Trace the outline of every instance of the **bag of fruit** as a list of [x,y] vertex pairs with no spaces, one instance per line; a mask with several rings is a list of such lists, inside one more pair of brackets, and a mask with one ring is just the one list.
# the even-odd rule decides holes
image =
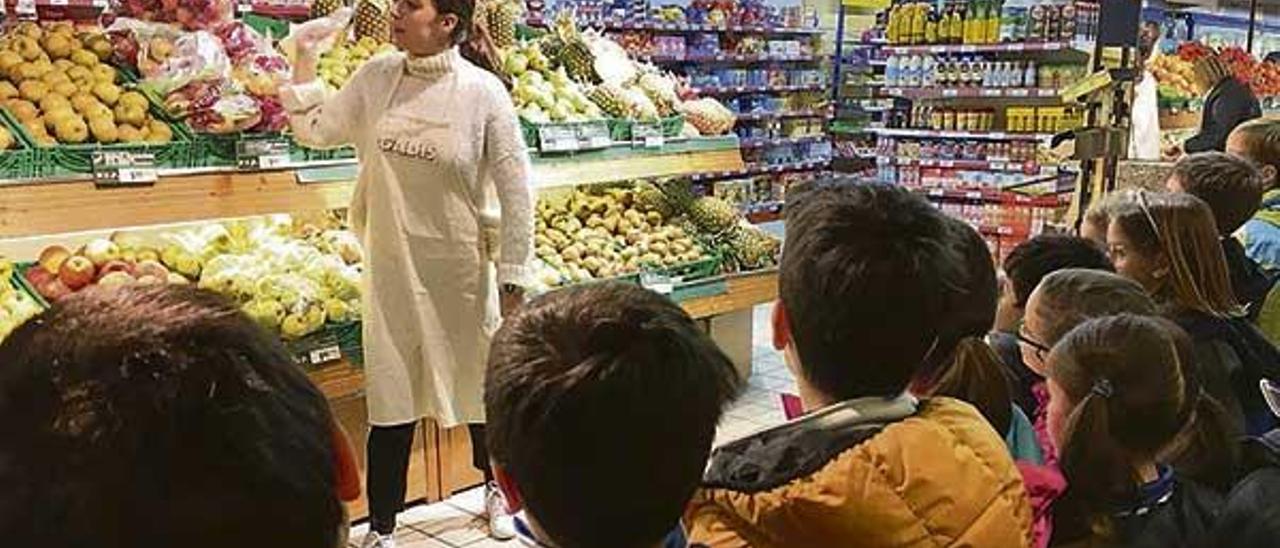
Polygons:
[[215,28],[234,18],[235,0],[117,0],[115,13],[121,16],[143,20],[177,24],[187,30],[201,30]]

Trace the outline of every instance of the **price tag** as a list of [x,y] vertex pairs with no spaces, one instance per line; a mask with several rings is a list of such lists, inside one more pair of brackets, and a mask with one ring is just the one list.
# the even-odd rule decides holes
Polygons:
[[609,148],[613,143],[612,138],[607,123],[601,120],[582,124],[576,127],[576,132],[580,147],[584,149],[600,149]]
[[950,160],[943,160],[938,162],[939,167],[946,168],[951,168],[955,167],[955,162]]
[[96,151],[92,153],[91,164],[95,186],[102,188],[118,187],[147,186],[153,185],[158,177],[153,154],[128,151]]
[[947,51],[947,46],[933,46],[929,49],[931,53],[943,53]]
[[997,89],[984,89],[981,94],[985,97],[998,97],[1003,94],[1003,90]]
[[1019,52],[1027,50],[1026,44],[1020,43],[1016,43],[1008,46],[1008,51]]
[[1023,88],[1009,89],[1008,92],[1009,96],[1014,97],[1025,97],[1029,95],[1029,90]]
[[977,52],[977,47],[972,45],[964,45],[959,48],[960,52],[965,53],[970,53]]
[[540,151],[553,153],[578,151],[581,147],[576,128],[572,126],[548,125],[538,125]]
[[659,148],[665,145],[665,141],[660,123],[638,123],[634,124],[632,130],[633,146],[639,148]]
[[958,90],[954,89],[946,89],[942,90],[942,97],[958,97]]
[[981,191],[970,191],[965,194],[966,199],[979,200],[983,198]]
[[337,344],[316,349],[309,352],[308,357],[311,365],[319,365],[339,360],[342,356],[340,348]]
[[237,142],[237,166],[241,169],[251,170],[268,169],[277,169],[288,165],[290,161],[290,145],[288,141],[280,139],[248,139]]

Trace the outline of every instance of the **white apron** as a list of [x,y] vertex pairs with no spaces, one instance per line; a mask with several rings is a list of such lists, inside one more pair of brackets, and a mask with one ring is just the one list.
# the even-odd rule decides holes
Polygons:
[[446,427],[484,421],[482,396],[484,372],[489,343],[499,321],[492,245],[487,245],[481,218],[487,202],[483,185],[461,176],[479,161],[479,151],[462,150],[473,128],[454,127],[448,114],[460,106],[456,72],[447,75],[442,93],[421,94],[401,104],[392,104],[404,75],[400,74],[387,94],[380,120],[370,120],[374,139],[361,153],[361,177],[352,208],[352,221],[366,247],[363,337],[369,423],[384,426],[409,423],[427,416]]

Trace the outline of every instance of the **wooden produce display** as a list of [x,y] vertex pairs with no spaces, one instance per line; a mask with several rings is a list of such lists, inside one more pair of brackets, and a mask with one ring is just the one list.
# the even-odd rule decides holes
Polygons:
[[[292,164],[269,170],[239,169],[232,167],[157,171],[137,182],[105,185],[88,175],[0,181],[0,254],[19,260],[31,260],[48,244],[76,246],[121,230],[142,231],[208,222],[284,213],[298,214],[347,208],[353,194],[357,167],[354,160],[339,160],[318,164]],[[603,182],[740,170],[744,168],[736,137],[671,141],[658,148],[619,146],[607,150],[535,159],[535,184],[541,190]],[[767,270],[711,277],[688,287],[675,287],[671,294],[692,316],[701,319],[745,372],[749,373],[751,307],[774,300],[777,290],[776,272]],[[479,473],[471,468],[470,442],[465,428],[442,429],[431,421],[421,422],[411,459],[408,499],[439,500],[480,482]],[[350,434],[363,471],[367,422],[363,370],[346,356],[323,364],[309,366],[308,374],[330,401],[336,416]],[[349,508],[353,519],[366,515],[366,502],[360,499]]]

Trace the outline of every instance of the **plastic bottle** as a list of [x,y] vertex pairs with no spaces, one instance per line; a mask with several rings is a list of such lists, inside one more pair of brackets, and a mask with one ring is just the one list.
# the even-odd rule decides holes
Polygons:
[[1022,87],[1031,88],[1036,87],[1036,79],[1037,75],[1036,64],[1034,61],[1028,61],[1027,66],[1023,74],[1022,83]]
[[936,60],[931,56],[924,56],[922,60],[921,79],[921,85],[924,87],[931,87],[935,85],[937,80],[936,76]]
[[895,55],[890,56],[886,64],[885,73],[885,87],[894,87],[898,86],[901,70],[901,56]]
[[938,34],[939,24],[938,15],[931,10],[929,10],[925,25],[924,40],[924,44],[934,44],[939,43]]
[[987,88],[993,88],[997,87],[996,78],[995,62],[991,61],[984,61],[981,63],[982,71],[982,87]]
[[923,63],[923,58],[919,55],[912,55],[908,63],[908,68],[906,72],[907,81],[905,86],[910,87],[919,87],[921,84],[921,78]]
[[1001,19],[1002,17],[1000,3],[994,0],[988,4],[987,17],[985,23],[985,42],[989,44],[998,43],[1000,38]]

